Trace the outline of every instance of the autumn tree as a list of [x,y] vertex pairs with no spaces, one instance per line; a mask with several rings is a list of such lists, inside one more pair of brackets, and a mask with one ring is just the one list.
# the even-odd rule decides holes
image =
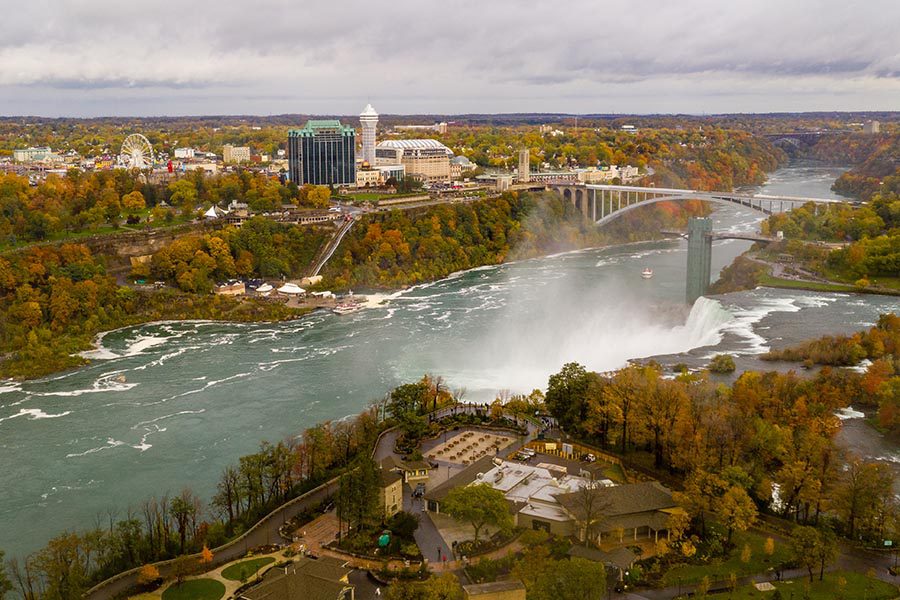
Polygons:
[[485,526],[497,527],[502,530],[509,530],[513,525],[513,520],[504,496],[501,492],[486,484],[480,484],[453,488],[441,504],[441,511],[460,521],[468,522],[473,528],[474,534],[474,542],[478,542],[480,533]]
[[140,191],[135,190],[127,194],[122,197],[121,203],[125,210],[130,214],[134,214],[143,210],[146,206],[145,198]]
[[811,526],[796,526],[791,535],[791,547],[793,556],[796,563],[808,570],[809,582],[813,581],[815,568],[819,568],[821,581],[826,566],[837,558],[839,551],[836,538],[830,530],[821,530]]
[[727,529],[727,544],[731,544],[734,531],[745,531],[753,525],[757,517],[757,508],[745,489],[733,484],[716,503],[716,510]]
[[200,564],[208,564],[212,563],[214,557],[213,553],[206,544],[204,544],[201,553],[199,560]]
[[451,573],[446,573],[439,576],[434,575],[423,582],[411,582],[399,580],[390,585],[384,595],[385,600],[463,600],[462,588],[457,577]]
[[866,535],[874,535],[881,530],[887,515],[896,509],[893,487],[894,478],[889,468],[881,463],[863,461],[856,457],[851,457],[841,475],[835,493],[833,504],[836,511],[846,525],[848,538],[855,539],[860,531]]
[[142,585],[147,585],[156,582],[161,577],[158,568],[152,564],[145,564],[140,570],[138,574],[138,583]]

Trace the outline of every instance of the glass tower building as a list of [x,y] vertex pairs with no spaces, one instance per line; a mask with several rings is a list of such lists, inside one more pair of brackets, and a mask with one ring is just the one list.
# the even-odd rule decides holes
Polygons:
[[356,180],[355,149],[355,128],[343,125],[337,120],[311,120],[301,129],[288,131],[288,151],[290,179],[299,185],[309,184],[318,185],[341,185],[354,184]]

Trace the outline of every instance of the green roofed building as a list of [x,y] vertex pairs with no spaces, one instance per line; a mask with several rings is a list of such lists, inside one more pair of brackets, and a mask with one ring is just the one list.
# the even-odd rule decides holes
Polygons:
[[301,129],[290,130],[288,134],[288,151],[290,179],[299,185],[309,184],[318,185],[345,185],[356,184],[355,147],[355,131],[353,127],[345,126],[337,120],[311,120]]

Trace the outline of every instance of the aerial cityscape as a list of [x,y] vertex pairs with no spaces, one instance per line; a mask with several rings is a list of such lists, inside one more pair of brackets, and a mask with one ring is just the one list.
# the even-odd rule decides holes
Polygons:
[[895,39],[900,3],[650,1],[644,6],[574,0],[564,6],[503,0],[486,4],[261,2],[248,6],[200,0],[175,8],[88,1],[17,6],[0,19],[0,579],[0,600],[655,600],[688,598],[896,600],[900,595],[900,59]]

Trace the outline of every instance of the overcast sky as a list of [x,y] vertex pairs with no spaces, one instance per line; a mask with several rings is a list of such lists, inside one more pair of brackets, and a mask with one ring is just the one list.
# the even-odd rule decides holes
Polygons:
[[677,112],[700,113],[829,110],[900,110],[900,0],[837,1],[793,0],[554,0],[250,0],[186,0],[179,2],[100,0],[0,0],[0,115],[80,116],[321,113],[357,114],[369,100],[381,113],[475,113],[520,112],[617,113]]

